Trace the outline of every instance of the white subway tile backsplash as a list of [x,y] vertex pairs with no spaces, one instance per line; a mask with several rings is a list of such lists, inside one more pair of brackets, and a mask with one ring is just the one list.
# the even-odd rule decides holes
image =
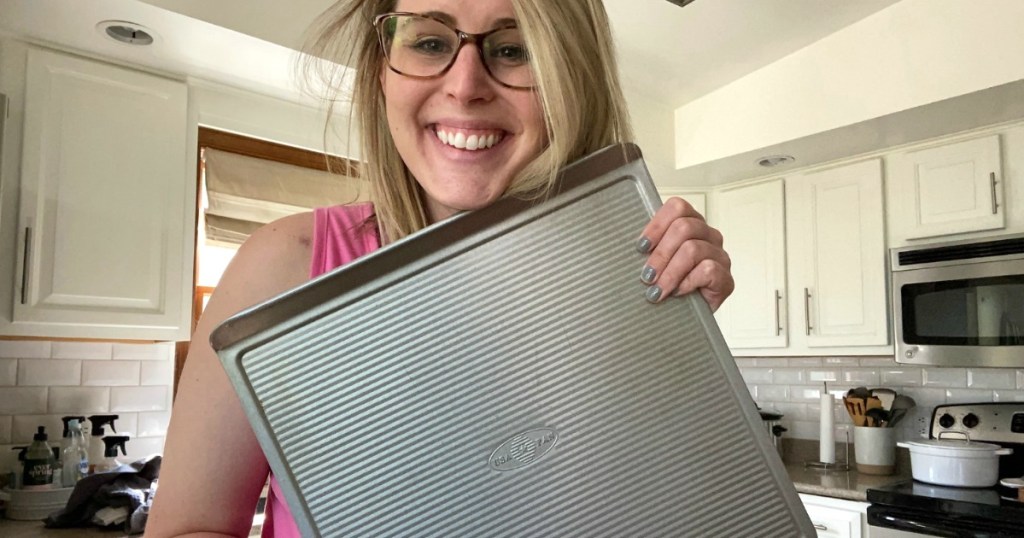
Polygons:
[[821,395],[823,391],[823,387],[792,386],[789,388],[792,401],[797,402],[820,402]]
[[914,367],[907,368],[882,369],[880,383],[884,386],[888,387],[899,386],[920,386],[922,383],[922,368]]
[[127,456],[125,459],[132,461],[152,455],[159,454],[163,452],[165,437],[144,437],[142,438],[133,438],[126,444]]
[[753,400],[754,399],[756,402],[758,398],[757,393],[757,387],[754,385],[746,385],[747,390]]
[[13,386],[17,384],[17,369],[18,361],[15,359],[0,359],[0,386]]
[[112,361],[87,361],[83,364],[82,373],[82,385],[87,386],[138,386],[140,381],[141,362],[137,361],[110,360]]
[[110,389],[110,412],[118,412],[166,411],[168,407],[168,386],[153,386],[151,387],[114,387]]
[[910,397],[915,401],[916,407],[920,408],[924,407],[929,408],[946,403],[946,390],[942,389],[915,387],[905,387],[897,392]]
[[786,432],[786,436],[794,438],[816,440],[820,438],[820,423],[816,420],[814,421],[793,421],[790,425],[790,430]]
[[12,427],[13,417],[9,416],[0,416],[0,445],[11,444]]
[[113,346],[113,358],[117,360],[138,360],[173,361],[175,346],[174,342],[159,342],[161,343],[140,344],[115,343]]
[[105,413],[110,411],[110,388],[106,387],[51,387],[49,391],[48,412],[53,413],[86,415],[96,413]]
[[994,401],[999,402],[1024,402],[1024,391],[1020,390],[996,390],[994,393]]
[[740,372],[744,380],[748,384],[767,384],[773,382],[773,370],[770,368],[741,368]]
[[18,386],[77,386],[81,384],[82,365],[80,360],[58,360],[24,359],[19,361],[18,376]]
[[103,342],[52,342],[52,352],[51,357],[55,359],[107,360],[112,357],[112,344]]
[[893,367],[898,365],[892,357],[875,357],[873,358],[861,358],[858,362],[860,367],[879,368]]
[[172,361],[146,361],[141,363],[141,372],[140,385],[147,386],[156,385],[171,386],[173,382],[174,364]]
[[807,420],[810,418],[807,410],[807,404],[785,403],[773,403],[770,408],[778,411],[784,415],[784,419],[788,421]]
[[1017,386],[1018,389],[1024,390],[1024,370],[1017,370],[1016,372]]
[[48,388],[44,387],[10,387],[8,388],[0,388],[0,415],[8,415],[39,414],[47,412],[47,400]]
[[797,357],[788,359],[788,366],[793,367],[803,367],[807,368],[812,367],[820,367],[822,364],[822,358],[812,357]]
[[781,358],[755,358],[755,365],[758,367],[784,367],[788,366],[789,359]]
[[[131,413],[117,412],[118,418],[115,422],[115,426],[117,433],[127,433],[132,437],[141,436],[138,432],[138,413]],[[108,431],[109,435],[112,432]]]
[[13,417],[12,440],[12,444],[28,444],[33,441],[33,437],[37,432],[38,426],[45,426],[48,437],[47,441],[51,446],[59,446],[63,433],[63,423],[60,415],[22,415]]
[[757,396],[756,400],[768,402],[784,402],[789,401],[790,398],[789,387],[782,385],[758,385]]
[[873,387],[878,385],[880,380],[880,374],[878,369],[864,368],[847,368],[843,370],[842,379],[844,383],[869,387]]
[[1016,389],[1016,379],[1013,371],[997,369],[969,369],[967,373],[967,384],[968,388],[977,389]]
[[138,430],[137,435],[141,437],[156,436],[166,436],[170,418],[170,412],[165,411],[161,412],[140,412],[138,415]]
[[791,385],[798,384],[803,384],[807,381],[806,372],[805,370],[798,368],[777,368],[773,370],[773,382],[776,384],[787,384]]
[[857,358],[847,357],[824,357],[822,360],[823,365],[830,367],[853,367],[857,366],[861,363]]
[[43,359],[50,358],[51,352],[51,343],[47,341],[20,341],[13,340],[9,341],[0,341],[0,358],[21,359]]
[[946,403],[952,404],[961,403],[965,403],[988,402],[993,401],[994,395],[993,390],[958,389],[947,389],[946,394]]
[[836,369],[829,369],[813,368],[806,371],[806,379],[810,382],[834,382],[838,380],[840,375],[840,370]]
[[967,388],[967,370],[962,368],[925,368],[923,371],[923,386],[928,387],[963,388]]

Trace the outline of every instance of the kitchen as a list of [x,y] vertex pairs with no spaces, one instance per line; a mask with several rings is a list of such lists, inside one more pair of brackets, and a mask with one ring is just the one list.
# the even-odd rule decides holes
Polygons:
[[[692,87],[683,98],[646,95],[664,84],[640,62],[622,62],[637,82],[629,91],[640,144],[652,173],[666,194],[684,194],[694,202],[704,201],[709,220],[728,231],[729,201],[743,196],[743,189],[771,185],[785,202],[760,208],[773,222],[758,229],[776,231],[771,259],[747,264],[745,271],[773,271],[772,276],[737,272],[737,279],[766,282],[782,296],[736,294],[718,317],[753,397],[760,405],[782,411],[786,439],[817,443],[822,381],[836,394],[860,385],[889,387],[915,398],[917,409],[900,423],[900,439],[918,437],[933,408],[941,404],[1024,400],[1024,370],[1017,368],[928,367],[894,362],[887,283],[886,249],[953,239],[977,239],[1024,232],[1019,181],[1013,180],[1024,162],[1023,98],[1017,81],[1024,79],[1020,40],[1011,23],[1020,19],[1020,6],[1012,1],[977,3],[906,1],[873,3],[871,10],[784,52],[758,70],[715,87]],[[0,409],[0,443],[22,444],[37,422],[51,425],[60,414],[91,406],[90,412],[119,412],[125,416],[124,430],[136,433],[132,443],[142,452],[159,451],[169,409],[172,344],[131,344],[125,340],[175,341],[182,335],[170,329],[164,336],[91,326],[87,320],[62,320],[60,332],[13,322],[7,310],[0,330],[15,339],[1,342],[5,409]],[[812,217],[799,212],[808,193],[798,189],[818,173],[879,159],[881,202],[863,215],[877,244],[866,252],[875,260],[862,293],[837,304],[841,313],[859,309],[865,320],[855,333],[817,341],[803,331],[805,285],[797,279],[817,271],[849,278],[853,267],[808,267],[803,231]],[[196,123],[314,150],[322,146],[318,110],[260,72],[266,63],[230,60],[232,74],[218,74],[218,59],[201,57],[229,46],[204,47],[195,67],[152,65],[146,53],[125,50],[120,44],[90,45],[98,34],[91,26],[65,43],[41,33],[19,38],[87,53],[109,62],[190,75],[185,116],[162,120]],[[917,222],[907,218],[916,195],[903,171],[909,153],[991,137],[997,138],[1001,181],[997,187],[998,221],[915,239]],[[20,123],[17,56],[29,47],[12,42],[44,14],[62,10],[67,20],[125,19],[137,15],[167,41],[181,38],[150,21],[181,20],[148,4],[132,3],[135,12],[119,12],[113,2],[73,8],[55,3],[6,2],[4,19],[25,21],[6,31],[0,91],[13,98],[4,144],[0,241],[13,253],[24,245],[17,192],[8,179],[20,177],[21,138],[13,127]],[[652,1],[645,16],[627,3],[607,2],[611,17],[626,31],[650,20],[678,21],[685,14],[726,17],[754,26],[759,17],[714,11],[706,0],[683,7]],[[176,230],[177,242],[166,247],[174,254],[154,274],[168,289],[167,297],[188,297],[192,247],[190,225]],[[179,183],[179,190],[161,196],[184,202],[165,220],[181,223],[195,194]],[[172,319],[152,321],[153,327],[183,327],[184,304],[168,304]],[[790,154],[798,160],[767,171],[754,164],[760,157]],[[21,252],[0,262],[2,280],[16,283]],[[853,428],[844,410],[836,408],[836,440]],[[200,28],[228,41],[240,37],[207,21]],[[265,47],[267,59],[287,55],[278,47],[246,40],[248,46]],[[776,314],[786,320],[768,334],[737,334],[733,329],[774,329]],[[104,338],[105,342],[33,340],[26,337]],[[15,305],[15,287],[0,287],[0,303]],[[748,245],[743,230],[726,234],[727,244]],[[184,174],[196,169],[193,161],[167,165]],[[795,20],[808,3],[793,2],[790,18]],[[39,319],[23,309],[21,321]],[[734,317],[746,307],[755,317]],[[192,138],[178,144],[194,148]],[[139,288],[142,300],[152,291]],[[635,52],[623,43],[622,54]]]

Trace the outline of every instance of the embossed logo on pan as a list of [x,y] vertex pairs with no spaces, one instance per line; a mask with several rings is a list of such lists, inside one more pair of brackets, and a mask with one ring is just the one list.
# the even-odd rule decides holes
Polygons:
[[489,464],[492,469],[500,471],[509,471],[519,469],[530,465],[538,461],[546,455],[556,443],[558,435],[555,430],[548,428],[542,428],[525,432],[515,436],[501,444],[498,448],[493,451],[489,459]]

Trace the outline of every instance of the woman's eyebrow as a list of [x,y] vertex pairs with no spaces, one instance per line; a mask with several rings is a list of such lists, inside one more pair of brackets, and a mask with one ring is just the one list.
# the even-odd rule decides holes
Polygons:
[[[447,13],[439,11],[430,11],[421,14],[440,20],[453,27],[457,26],[455,18]],[[518,25],[516,18],[501,18],[493,22],[491,26],[493,28],[498,28]]]

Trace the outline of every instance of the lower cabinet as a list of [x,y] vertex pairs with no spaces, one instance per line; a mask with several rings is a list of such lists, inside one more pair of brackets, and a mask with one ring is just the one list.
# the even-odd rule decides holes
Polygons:
[[840,538],[868,538],[868,532],[866,517],[867,503],[812,495],[800,494],[801,499],[811,521],[817,531],[817,537]]

